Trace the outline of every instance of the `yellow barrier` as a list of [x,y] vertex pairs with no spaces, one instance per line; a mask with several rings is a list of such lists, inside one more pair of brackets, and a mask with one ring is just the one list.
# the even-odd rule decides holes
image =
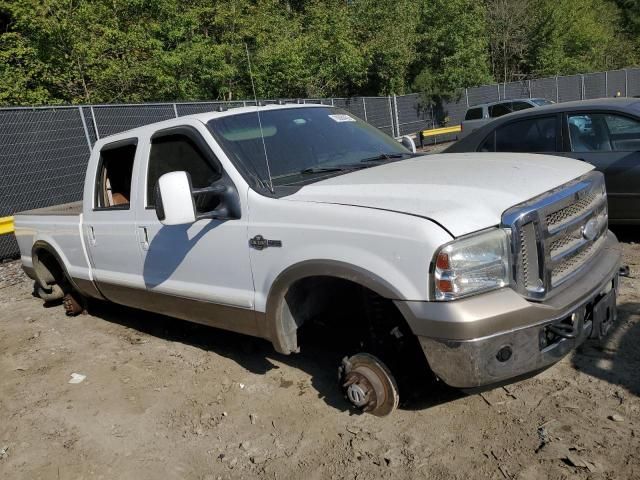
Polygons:
[[7,217],[0,217],[0,235],[12,233],[14,232],[14,218],[11,216]]
[[421,133],[423,137],[427,137],[447,134],[461,132],[461,125],[454,125],[456,126],[438,128],[426,130],[423,130]]

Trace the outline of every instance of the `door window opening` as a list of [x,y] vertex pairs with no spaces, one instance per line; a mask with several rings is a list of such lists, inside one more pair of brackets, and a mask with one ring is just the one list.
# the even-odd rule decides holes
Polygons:
[[106,148],[101,151],[97,178],[95,206],[96,209],[129,209],[131,200],[131,182],[136,149],[136,144],[130,144],[119,147],[113,148]]

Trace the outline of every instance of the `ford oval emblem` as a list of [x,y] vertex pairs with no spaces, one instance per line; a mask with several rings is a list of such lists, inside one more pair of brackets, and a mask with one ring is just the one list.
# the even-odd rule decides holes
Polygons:
[[595,219],[591,219],[582,227],[581,232],[583,238],[589,241],[593,241],[596,237],[598,233],[598,223]]

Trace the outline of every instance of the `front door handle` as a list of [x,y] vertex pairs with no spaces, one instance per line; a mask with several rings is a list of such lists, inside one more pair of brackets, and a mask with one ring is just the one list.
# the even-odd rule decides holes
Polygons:
[[147,251],[149,247],[149,240],[147,227],[143,226],[139,227],[138,231],[139,239],[141,246],[144,251]]

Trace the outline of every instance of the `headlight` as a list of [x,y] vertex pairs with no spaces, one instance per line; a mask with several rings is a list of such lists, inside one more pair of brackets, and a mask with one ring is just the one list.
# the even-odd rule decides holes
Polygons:
[[436,256],[433,278],[435,295],[435,300],[451,300],[474,294],[507,286],[510,282],[509,239],[506,231],[501,229],[494,229],[456,240],[442,247]]

